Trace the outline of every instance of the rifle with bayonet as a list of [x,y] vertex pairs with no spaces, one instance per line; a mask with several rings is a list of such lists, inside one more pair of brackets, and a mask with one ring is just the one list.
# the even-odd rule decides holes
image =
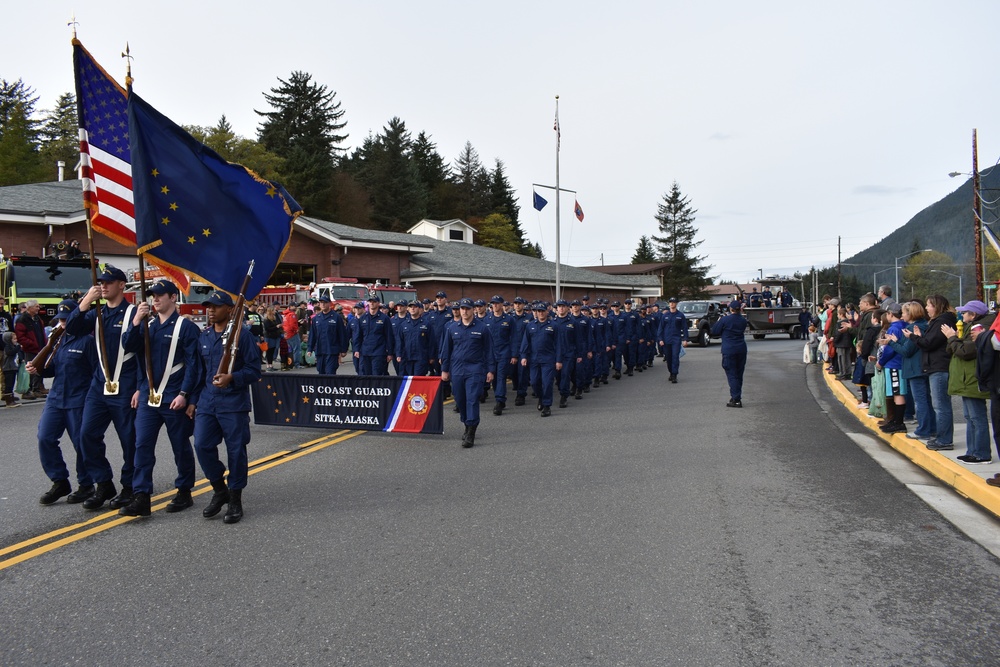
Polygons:
[[255,261],[251,260],[250,264],[239,294],[237,298],[222,338],[223,354],[216,375],[231,374],[233,368],[244,321],[246,300],[245,295],[249,288]]

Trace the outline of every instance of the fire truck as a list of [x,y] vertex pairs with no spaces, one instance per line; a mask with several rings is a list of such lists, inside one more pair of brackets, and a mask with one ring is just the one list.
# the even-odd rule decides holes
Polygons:
[[[183,316],[189,316],[200,328],[207,324],[207,316],[202,302],[216,289],[210,284],[199,282],[191,282],[188,294],[181,291],[178,296],[177,304],[178,312]],[[136,304],[139,300],[141,286],[138,280],[138,271],[134,271],[127,285],[125,296],[128,301]],[[156,280],[164,277],[171,278],[155,267],[146,268],[145,275],[147,287]]]
[[325,278],[322,282],[316,283],[313,287],[310,297],[318,299],[322,296],[330,298],[331,302],[338,303],[348,310],[357,303],[364,301],[373,296],[377,296],[382,304],[404,300],[410,301],[417,297],[416,290],[408,285],[402,286],[385,285],[379,282],[368,284],[361,284],[354,278]]
[[41,306],[39,314],[43,321],[47,322],[55,313],[59,302],[65,298],[78,297],[88,290],[92,284],[92,278],[89,259],[63,259],[16,256],[5,258],[0,255],[0,290],[7,300],[11,312],[16,313],[18,305],[29,300],[37,300]]

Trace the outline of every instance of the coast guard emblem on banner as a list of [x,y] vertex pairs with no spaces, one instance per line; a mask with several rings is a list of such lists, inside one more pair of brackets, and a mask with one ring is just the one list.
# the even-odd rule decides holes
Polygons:
[[410,413],[416,415],[422,415],[430,408],[427,400],[427,396],[422,394],[414,394],[408,397],[408,403],[407,408]]

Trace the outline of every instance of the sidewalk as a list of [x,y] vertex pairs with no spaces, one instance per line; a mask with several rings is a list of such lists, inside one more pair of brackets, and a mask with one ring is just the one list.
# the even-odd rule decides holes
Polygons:
[[[852,412],[863,426],[922,469],[951,487],[961,495],[976,503],[1000,518],[1000,488],[987,485],[985,480],[1000,472],[1000,460],[994,458],[993,464],[968,466],[958,461],[956,457],[965,454],[965,425],[960,407],[955,413],[954,438],[955,449],[951,451],[934,451],[927,449],[924,441],[907,438],[904,434],[885,434],[878,429],[877,420],[868,416],[866,410],[860,410],[856,407],[859,400],[857,389],[851,382],[838,380],[835,375],[825,372],[821,364],[820,369],[826,383],[836,398]],[[914,427],[907,424],[909,430]]]

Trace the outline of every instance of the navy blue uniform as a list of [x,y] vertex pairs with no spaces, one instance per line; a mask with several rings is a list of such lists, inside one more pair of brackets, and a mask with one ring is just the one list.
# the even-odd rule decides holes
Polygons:
[[562,362],[563,354],[563,339],[556,324],[549,320],[542,322],[535,320],[526,325],[520,351],[522,363],[526,360],[530,370],[530,381],[541,406],[551,406],[553,401],[553,388],[556,370],[555,365]]
[[64,333],[47,369],[38,369],[41,377],[54,377],[39,423],[37,433],[40,462],[45,473],[53,482],[68,481],[69,472],[59,446],[59,440],[63,433],[67,434],[76,452],[76,468],[77,480],[80,487],[91,486],[94,482],[87,469],[80,434],[85,402],[90,385],[89,379],[93,373],[97,360],[94,337],[88,335],[78,336]]
[[747,357],[747,348],[744,335],[748,325],[747,321],[740,313],[733,313],[719,319],[712,327],[712,336],[721,336],[722,366],[725,370],[730,389],[732,401],[741,401],[743,378]]
[[592,322],[592,330],[594,334],[594,339],[595,351],[593,363],[595,385],[597,380],[604,380],[608,377],[610,340],[609,336],[612,330],[612,326],[608,317],[601,315],[597,315]]
[[313,352],[316,357],[317,372],[322,375],[336,375],[339,367],[339,360],[340,354],[345,352],[350,342],[347,325],[342,315],[334,310],[325,313],[321,311],[313,316],[309,334],[308,351]]
[[[228,490],[238,490],[246,487],[248,471],[247,446],[250,440],[250,427],[249,412],[251,408],[249,386],[261,378],[260,350],[246,330],[240,337],[235,354],[231,381],[224,389],[213,385],[213,378],[219,367],[223,356],[222,333],[218,332],[211,325],[199,336],[198,343],[202,375],[197,393],[193,400],[196,406],[193,432],[195,449],[199,463],[208,480],[215,482],[221,481],[227,468],[221,463],[218,453],[218,445],[225,440],[229,473]],[[311,328],[310,339],[318,330]]]
[[497,317],[491,310],[483,319],[492,340],[493,355],[491,359],[489,369],[494,375],[492,382],[495,399],[498,403],[506,404],[506,383],[508,376],[515,370],[511,363],[515,363],[519,354],[520,342],[517,338],[518,325],[511,315],[504,313]]
[[[191,442],[193,423],[184,410],[171,410],[169,405],[182,391],[189,395],[197,390],[202,376],[200,358],[198,352],[198,327],[175,311],[163,324],[155,313],[148,320],[151,358],[155,384],[154,389],[158,388],[165,374],[168,379],[163,390],[161,404],[156,407],[148,405],[150,383],[145,372],[145,363],[140,364],[139,402],[136,417],[136,446],[133,491],[151,494],[153,490],[152,472],[155,462],[155,447],[160,428],[165,425],[177,469],[175,487],[179,489],[192,489],[195,479],[195,458]],[[144,354],[143,325],[129,327],[125,334],[125,349],[140,356]],[[172,368],[167,368],[168,352],[178,318],[180,322],[178,342]]]
[[437,347],[432,330],[427,320],[427,316],[416,318],[408,317],[396,326],[396,340],[395,345],[396,355],[399,361],[399,373],[404,376],[425,376],[430,373],[431,361],[437,357]]
[[663,346],[665,358],[670,374],[675,376],[679,373],[680,353],[683,343],[689,340],[687,318],[682,312],[667,310],[661,314],[659,330],[657,334],[657,338]]
[[[81,435],[81,443],[89,475],[97,483],[112,481],[113,471],[107,458],[104,436],[109,424],[113,424],[122,447],[123,459],[120,481],[128,490],[132,487],[135,452],[135,410],[130,404],[138,386],[140,358],[135,353],[125,351],[122,345],[122,336],[132,320],[134,306],[123,300],[117,307],[109,308],[106,304],[101,307],[101,331],[107,356],[106,363],[113,382],[117,382],[117,394],[106,394],[107,379],[99,357],[94,369],[83,412]],[[97,310],[92,307],[85,311],[74,310],[66,320],[66,332],[75,335],[96,334]],[[95,348],[100,355],[100,345],[95,338]]]
[[581,314],[573,317],[576,336],[577,357],[581,360],[576,365],[574,377],[578,396],[582,390],[588,390],[593,376],[593,360],[595,343],[591,317]]
[[[519,357],[525,331],[528,324],[533,321],[532,315],[528,310],[524,310],[519,316],[516,310],[510,314],[514,321],[515,327],[512,349],[515,355]],[[511,371],[512,388],[515,390],[517,396],[522,399],[526,397],[530,382],[530,368],[517,363],[516,368]]]
[[561,355],[557,361],[562,362],[562,368],[556,373],[560,396],[568,397],[571,392],[576,360],[579,355],[577,348],[576,328],[573,318],[568,315],[564,317],[555,317],[548,320],[554,324],[560,335]]
[[616,373],[620,374],[623,366],[622,361],[625,348],[625,324],[622,311],[616,313],[612,310],[608,315],[610,329],[609,336],[613,349],[611,352],[611,362]]
[[467,326],[460,320],[452,323],[447,327],[444,335],[441,356],[442,372],[449,373],[456,404],[458,406],[461,420],[464,425],[474,427],[480,423],[479,399],[493,355],[492,340],[482,319],[474,318]]
[[388,316],[382,313],[373,314],[366,312],[358,318],[357,326],[352,343],[355,354],[360,354],[360,375],[367,375],[384,376],[388,375],[388,360],[393,354],[394,343],[392,325]]
[[633,310],[622,311],[620,316],[622,323],[622,331],[623,335],[620,338],[620,346],[623,345],[622,354],[624,364],[626,369],[630,374],[638,362],[638,355],[639,339],[641,332],[638,314]]

